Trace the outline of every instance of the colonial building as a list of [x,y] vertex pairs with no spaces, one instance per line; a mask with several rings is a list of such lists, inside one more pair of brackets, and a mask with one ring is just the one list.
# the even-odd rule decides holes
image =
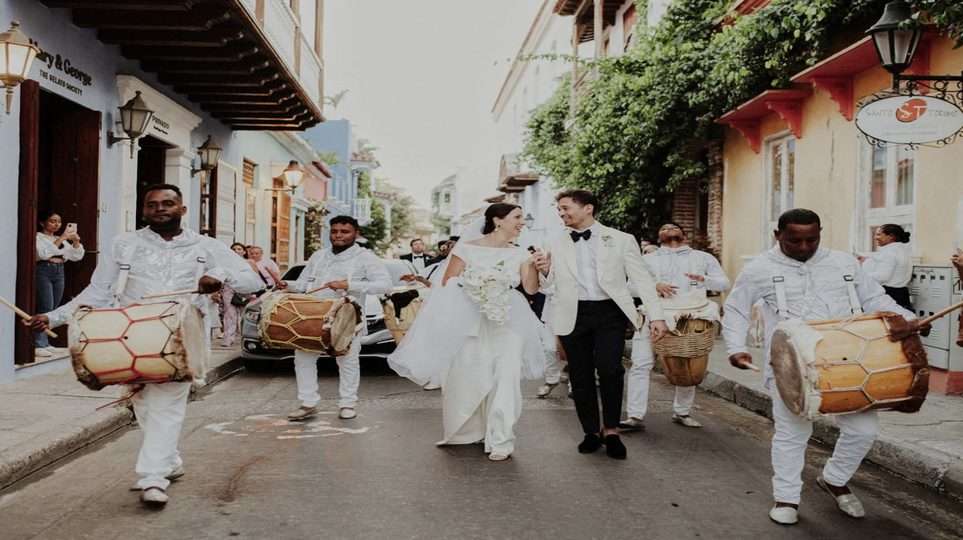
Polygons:
[[450,234],[456,234],[453,229],[454,220],[460,215],[460,202],[457,182],[458,178],[455,173],[443,180],[431,190],[431,219],[434,226],[434,231],[437,236],[445,238]]
[[[326,172],[314,164],[318,156],[296,133],[322,121],[322,0],[303,0],[297,3],[263,0],[190,2],[185,0],[69,2],[22,0],[0,0],[0,26],[19,21],[19,29],[38,49],[25,81],[14,88],[9,112],[0,122],[0,162],[7,165],[0,173],[0,183],[9,195],[0,202],[3,223],[0,244],[8,255],[1,264],[10,279],[0,287],[0,294],[32,313],[35,306],[34,243],[39,211],[54,210],[68,222],[75,222],[88,252],[81,262],[67,264],[66,301],[86,286],[98,261],[107,261],[113,236],[140,227],[140,201],[145,186],[161,181],[180,186],[188,208],[187,227],[229,242],[257,243],[282,264],[297,256],[300,239],[297,226],[280,227],[297,221],[297,209],[326,194]],[[16,365],[33,363],[31,334],[5,310],[0,328],[0,383],[17,377]],[[293,191],[281,176],[292,160],[305,179]]]

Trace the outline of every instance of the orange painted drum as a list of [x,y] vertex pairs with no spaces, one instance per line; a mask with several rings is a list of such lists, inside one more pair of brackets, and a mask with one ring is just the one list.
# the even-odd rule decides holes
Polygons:
[[261,300],[261,314],[259,328],[262,343],[269,348],[294,349],[340,356],[347,353],[354,338],[363,328],[362,308],[352,299],[348,297],[334,299],[320,299],[312,295],[277,292],[264,295]]
[[69,325],[68,340],[74,371],[79,381],[97,391],[107,385],[176,382],[189,382],[203,376],[207,352],[202,314],[193,305],[184,300],[141,303],[121,308],[81,308],[74,315]]
[[872,314],[847,319],[806,322],[798,320],[784,321],[777,326],[770,345],[770,360],[779,394],[789,410],[798,415],[813,419],[821,415],[848,414],[874,409],[892,409],[904,412],[917,412],[927,396],[929,371],[924,349],[917,334],[912,333],[896,341],[890,336],[905,334],[906,321],[896,314]]

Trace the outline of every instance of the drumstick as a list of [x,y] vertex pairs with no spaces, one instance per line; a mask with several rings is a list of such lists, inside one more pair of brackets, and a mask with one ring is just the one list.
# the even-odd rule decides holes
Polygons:
[[186,290],[173,291],[143,296],[142,299],[154,299],[173,296],[179,296],[200,293],[200,291],[196,289],[184,289]]
[[306,294],[310,295],[325,289],[330,288],[326,285],[313,289],[310,290],[305,293]]
[[936,320],[943,317],[952,312],[963,307],[963,302],[961,302],[950,306],[930,316],[925,318],[918,321],[918,326],[922,326],[931,323]]
[[[1,296],[0,297],[0,303],[2,303],[13,311],[22,319],[26,321],[30,320],[31,316]],[[57,334],[48,328],[43,332],[50,337],[57,338]]]

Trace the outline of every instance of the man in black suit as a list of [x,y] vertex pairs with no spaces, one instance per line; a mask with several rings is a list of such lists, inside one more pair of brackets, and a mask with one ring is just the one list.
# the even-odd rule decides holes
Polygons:
[[399,259],[407,261],[412,264],[419,276],[424,276],[426,268],[436,261],[425,252],[425,245],[423,239],[417,238],[410,241],[411,253],[403,255]]

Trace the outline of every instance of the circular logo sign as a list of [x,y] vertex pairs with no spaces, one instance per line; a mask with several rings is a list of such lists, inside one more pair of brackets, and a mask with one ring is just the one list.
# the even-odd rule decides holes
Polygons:
[[927,144],[946,140],[957,134],[963,127],[963,110],[953,103],[943,99],[929,96],[890,96],[876,99],[862,106],[856,116],[855,122],[858,129],[870,138],[884,143],[899,144]]

